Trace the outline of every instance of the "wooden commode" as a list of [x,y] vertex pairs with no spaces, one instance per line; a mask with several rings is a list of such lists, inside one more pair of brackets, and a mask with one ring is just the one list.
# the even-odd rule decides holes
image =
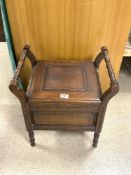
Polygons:
[[[93,146],[96,147],[98,141],[99,135],[101,131],[106,109],[107,104],[110,98],[115,95],[118,91],[118,85],[109,59],[108,52],[106,47],[102,47],[101,51],[96,58],[94,62],[92,61],[71,61],[67,62],[63,61],[36,61],[34,54],[30,50],[30,46],[25,46],[23,50],[22,55],[15,73],[14,77],[9,86],[10,90],[19,98],[23,111],[25,122],[26,128],[29,134],[31,145],[34,146],[35,144],[34,134],[33,130],[43,129],[48,130],[56,130],[93,131],[94,133]],[[32,73],[26,92],[22,89],[19,88],[18,80],[23,66],[26,58],[27,56],[31,62],[32,66]],[[102,95],[101,89],[98,70],[99,64],[103,59],[105,60],[111,84],[110,88]]]

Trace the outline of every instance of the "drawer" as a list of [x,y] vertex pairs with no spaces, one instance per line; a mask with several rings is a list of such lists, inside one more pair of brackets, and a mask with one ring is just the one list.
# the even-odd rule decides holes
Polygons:
[[83,125],[87,126],[87,125],[91,126],[95,125],[96,117],[96,115],[94,114],[88,113],[90,114],[76,114],[60,113],[54,113],[56,114],[50,113],[35,113],[33,116],[34,125],[35,124],[45,124],[46,126],[46,124],[50,125],[48,124],[65,125]]
[[29,104],[30,106],[30,110],[34,112],[41,112],[39,113],[47,112],[45,113],[52,112],[59,112],[63,113],[67,111],[69,112],[84,113],[93,113],[91,112],[97,113],[99,110],[100,103],[95,102],[81,103],[77,103],[79,102],[74,103],[60,102],[62,103],[54,102],[34,102]]

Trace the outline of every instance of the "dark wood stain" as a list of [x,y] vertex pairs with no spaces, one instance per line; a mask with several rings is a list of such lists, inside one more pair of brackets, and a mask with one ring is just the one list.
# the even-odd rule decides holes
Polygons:
[[[33,146],[35,145],[34,132],[35,129],[63,130],[88,131],[94,131],[93,147],[97,147],[98,140],[102,127],[108,102],[118,91],[119,87],[109,58],[108,51],[106,47],[102,47],[100,52],[96,58],[94,62],[90,61],[68,61],[64,62],[56,61],[36,61],[34,54],[30,50],[30,46],[25,46],[23,50],[22,55],[15,73],[13,78],[9,86],[10,89],[18,98],[20,100],[23,111],[24,118],[27,131],[28,131],[31,144]],[[32,65],[32,74],[26,92],[19,88],[18,80],[24,64],[26,57],[28,57]],[[108,72],[108,74],[111,82],[110,87],[103,95],[102,93],[99,78],[98,68],[100,63],[104,58]]]

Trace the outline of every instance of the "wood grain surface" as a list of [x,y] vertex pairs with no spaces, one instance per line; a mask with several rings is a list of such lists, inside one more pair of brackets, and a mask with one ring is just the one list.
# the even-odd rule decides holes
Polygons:
[[[23,112],[26,128],[28,132],[30,140],[31,146],[35,146],[34,129],[40,129],[59,130],[64,129],[69,130],[83,130],[94,131],[93,147],[97,147],[98,140],[102,127],[105,115],[107,105],[109,101],[119,90],[119,86],[114,73],[110,60],[108,53],[108,49],[106,47],[102,47],[100,52],[95,59],[95,61],[52,61],[48,61],[36,60],[34,55],[29,46],[25,45],[23,49],[22,54],[13,78],[10,83],[9,86],[10,91],[19,99]],[[27,57],[31,63],[32,67],[32,74],[28,84],[27,90],[26,92],[18,86],[19,80],[20,75],[26,59]],[[108,74],[110,81],[110,87],[102,94],[101,87],[98,72],[100,64],[103,58],[105,62]]]
[[[9,20],[16,54],[18,59],[22,48],[25,44],[29,44],[31,48],[36,55],[37,59],[56,60],[81,60],[94,59],[99,52],[101,45],[106,45],[110,52],[111,62],[117,77],[118,77],[120,67],[124,51],[124,49],[128,36],[129,29],[131,21],[131,0],[73,0],[15,0],[6,0],[7,11],[9,16]],[[100,73],[102,84],[102,89],[105,90],[109,85],[109,81],[107,77],[106,69],[104,63],[100,68]],[[29,75],[30,70],[28,62],[22,76],[25,82],[27,82]]]

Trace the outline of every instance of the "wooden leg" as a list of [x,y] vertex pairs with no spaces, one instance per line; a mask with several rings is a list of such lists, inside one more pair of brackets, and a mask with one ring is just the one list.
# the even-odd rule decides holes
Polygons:
[[[19,82],[18,84],[17,80],[19,76],[20,70],[22,68],[24,61],[23,62],[24,58],[22,56],[22,59],[17,69],[15,74],[16,74],[12,80],[9,86],[9,88],[14,95],[16,95],[16,96],[20,101],[21,104],[24,117],[26,129],[28,132],[31,144],[31,146],[35,146],[34,132],[33,132],[31,116],[32,115],[29,109],[28,98],[26,95],[25,91],[24,90],[19,88],[18,86]],[[26,58],[27,56],[28,55],[23,56]]]
[[28,131],[29,136],[30,140],[31,146],[35,146],[35,141],[33,129],[32,131]]
[[34,133],[32,126],[31,115],[33,114],[30,113],[28,105],[23,104],[25,105],[25,108],[23,108],[23,112],[25,121],[26,129],[28,132],[31,145],[31,146],[35,146],[35,142]]
[[93,145],[92,145],[95,149],[97,146],[97,145],[100,133],[94,133]]

